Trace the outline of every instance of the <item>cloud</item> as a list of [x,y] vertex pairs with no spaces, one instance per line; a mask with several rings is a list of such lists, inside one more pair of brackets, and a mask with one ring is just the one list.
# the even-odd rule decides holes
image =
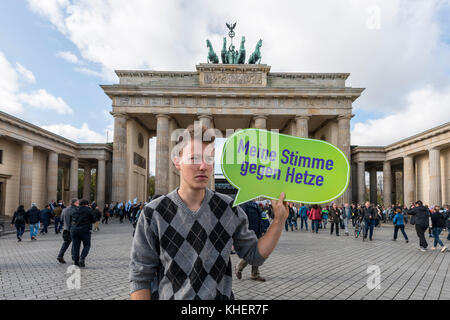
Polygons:
[[60,30],[64,30],[65,26],[64,25],[64,9],[70,4],[70,0],[43,0],[39,1],[29,1],[29,6],[33,11],[49,18],[52,24],[56,26]]
[[78,72],[86,75],[91,76],[102,78],[105,76],[100,72],[95,71],[87,68],[74,68],[74,70]]
[[365,145],[363,146],[376,145],[385,146],[444,123],[450,121],[450,86],[442,90],[437,90],[430,85],[412,92],[407,97],[406,106],[400,111],[395,112],[379,119],[374,119],[364,122],[356,123],[354,129],[351,133],[352,145]]
[[81,143],[101,143],[106,142],[106,135],[102,135],[92,130],[88,127],[87,123],[83,123],[81,127],[79,128],[66,124],[57,124],[40,126],[44,129],[59,135],[76,142]]
[[19,63],[16,63],[16,68],[13,67],[6,58],[4,54],[0,50],[0,110],[15,115],[23,114],[24,110],[23,104],[29,107],[34,107],[41,110],[49,110],[54,111],[60,114],[70,114],[73,112],[69,105],[60,97],[56,97],[48,92],[44,89],[39,89],[33,92],[23,92],[21,87],[24,83],[19,80],[25,80],[25,82],[33,83],[37,82],[32,72]]
[[22,105],[18,99],[17,94],[19,90],[19,82],[18,75],[16,71],[6,58],[4,54],[0,50],[0,110],[12,114],[16,115],[20,114],[23,110]]
[[16,68],[17,72],[19,72],[25,80],[31,83],[35,83],[36,81],[34,74],[29,70],[19,63],[16,63]]
[[101,65],[101,73],[84,68],[77,68],[78,72],[96,76],[102,75],[107,81],[118,82],[114,69],[192,70],[195,65],[206,61],[206,39],[211,40],[216,54],[220,52],[223,37],[228,33],[224,23],[237,21],[235,43],[245,34],[247,57],[251,54],[258,40],[263,38],[262,62],[272,66],[272,72],[350,72],[347,86],[367,88],[353,105],[355,109],[385,113],[384,117],[355,124],[352,138],[354,144],[387,144],[440,124],[448,117],[445,112],[450,82],[450,47],[448,43],[448,21],[442,13],[450,11],[450,1],[434,1],[374,0],[369,2],[352,0],[290,1],[261,0],[257,2],[251,1],[231,0],[224,2],[199,0],[185,1],[169,0],[165,1],[71,0],[28,0],[31,10],[42,16],[75,45],[83,60]]
[[78,58],[76,55],[69,51],[58,51],[56,55],[56,56],[65,60],[70,63],[77,64],[82,64],[82,63]]
[[368,88],[354,106],[367,110],[390,111],[393,105],[399,105],[401,97],[417,87],[430,83],[437,86],[449,82],[447,72],[450,66],[450,49],[442,40],[444,30],[436,18],[437,13],[449,2],[437,1],[387,1],[375,0],[370,3],[351,0],[341,1],[327,0],[311,2],[262,0],[258,2],[233,0],[221,3],[196,0],[187,2],[171,0],[163,1],[93,1],[89,0],[65,1],[51,1],[29,0],[30,8],[47,19],[62,33],[76,45],[84,59],[101,64],[104,77],[116,81],[115,69],[191,70],[198,62],[206,62],[206,39],[210,39],[216,52],[220,51],[222,39],[227,33],[225,22],[237,21],[236,40],[242,35],[246,36],[247,57],[252,52],[258,39],[263,38],[262,62],[272,65],[274,71],[321,72],[350,72],[349,85]]
[[44,89],[40,89],[31,93],[22,93],[18,95],[20,101],[28,105],[44,110],[51,110],[56,112],[59,114],[72,114],[73,111],[62,98],[54,96],[50,94]]

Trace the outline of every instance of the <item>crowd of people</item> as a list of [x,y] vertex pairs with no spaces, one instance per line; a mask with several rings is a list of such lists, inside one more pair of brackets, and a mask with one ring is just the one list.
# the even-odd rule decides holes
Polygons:
[[[285,231],[304,230],[308,231],[308,221],[309,223],[311,232],[318,233],[319,229],[326,230],[329,223],[330,234],[339,235],[339,231],[343,230],[346,236],[350,235],[349,228],[350,225],[354,227],[354,231],[356,238],[360,231],[364,242],[367,238],[372,241],[375,227],[381,227],[381,223],[391,223],[394,227],[393,236],[392,240],[396,242],[400,230],[406,243],[410,242],[405,230],[405,224],[414,225],[420,242],[419,247],[420,251],[425,251],[428,246],[425,237],[427,229],[429,237],[434,239],[431,249],[436,250],[438,245],[442,246],[440,251],[445,252],[447,248],[440,239],[440,235],[445,229],[450,230],[450,213],[448,204],[442,207],[437,205],[429,207],[425,205],[420,200],[408,207],[394,204],[387,208],[367,202],[363,204],[351,204],[338,205],[334,203],[330,206],[309,205],[301,204],[297,206],[289,202],[289,216],[285,223]],[[259,202],[262,213],[262,217],[267,216],[271,218],[273,215],[270,202]],[[450,240],[450,231],[447,239]]]
[[[96,232],[100,231],[100,224],[108,224],[108,219],[113,218],[118,219],[121,224],[125,218],[135,227],[141,211],[148,202],[140,203],[128,201],[127,203],[105,204],[102,212],[95,202],[89,203],[89,201],[84,199],[72,199],[70,204],[67,208],[62,200],[55,202],[53,200],[42,209],[39,209],[36,203],[32,203],[31,208],[25,210],[24,206],[20,205],[14,213],[12,218],[11,225],[16,228],[16,233],[17,241],[21,243],[27,224],[29,228],[30,241],[37,241],[38,236],[48,234],[49,226],[53,224],[55,234],[62,233],[63,243],[57,257],[57,261],[61,263],[67,263],[64,259],[64,254],[72,243],[72,259],[75,265],[85,267],[85,259],[90,250],[91,232]],[[82,242],[83,244],[83,250],[80,256],[80,248]],[[159,197],[155,195],[152,199]]]
[[[353,226],[355,235],[362,234],[363,241],[373,239],[374,228],[380,227],[382,222],[394,225],[392,241],[396,241],[400,230],[406,242],[410,242],[404,227],[408,224],[415,225],[416,232],[419,238],[419,249],[424,252],[428,247],[425,234],[428,229],[428,236],[434,240],[431,250],[436,250],[438,245],[442,246],[440,251],[445,252],[447,248],[439,237],[445,229],[450,230],[450,213],[449,206],[424,206],[420,200],[408,207],[397,205],[393,205],[388,208],[368,202],[362,205],[358,204],[350,204],[338,205],[334,203],[330,206],[311,205],[288,203],[289,214],[285,224],[285,231],[304,230],[317,233],[328,229],[331,235],[339,236],[341,229],[346,236],[350,235],[349,226]],[[47,235],[50,224],[54,223],[54,230],[57,235],[63,231],[64,242],[56,260],[65,264],[63,255],[72,242],[73,258],[74,262],[83,264],[89,250],[90,244],[87,233],[100,231],[100,224],[107,224],[110,218],[118,219],[121,224],[125,219],[135,227],[140,214],[147,202],[129,201],[125,203],[115,203],[106,204],[101,212],[95,202],[89,203],[85,200],[72,199],[70,207],[66,207],[62,201],[52,201],[40,210],[34,202],[27,211],[21,204],[14,213],[11,223],[16,229],[16,235],[19,243],[22,239],[26,225],[29,225],[30,238],[32,242],[37,240],[38,235]],[[248,216],[250,230],[254,231],[258,238],[266,232],[274,216],[270,202],[261,202],[251,201],[240,206]],[[88,219],[90,226],[79,231],[72,229],[72,215],[80,210],[80,206],[87,207],[92,219]],[[260,275],[257,267],[252,266],[251,278],[260,281],[265,281]],[[236,275],[241,278],[241,273],[247,264],[243,259],[236,267]],[[84,250],[81,257],[75,253],[79,251],[81,241],[84,245]],[[150,200],[151,201],[161,196],[154,195]],[[446,239],[450,241],[450,231]]]

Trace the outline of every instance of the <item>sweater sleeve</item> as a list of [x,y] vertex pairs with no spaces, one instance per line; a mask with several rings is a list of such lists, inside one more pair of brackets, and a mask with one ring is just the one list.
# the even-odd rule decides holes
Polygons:
[[265,259],[260,254],[257,247],[258,240],[254,232],[248,228],[248,220],[247,216],[238,205],[236,208],[239,221],[235,232],[233,235],[233,240],[234,248],[238,256],[246,261],[253,266],[260,266],[264,263]]
[[151,288],[151,282],[156,278],[160,266],[159,251],[159,241],[157,235],[156,225],[152,218],[153,213],[153,209],[149,207],[145,207],[143,212],[140,216],[137,223],[135,234],[133,239],[131,251],[130,272],[129,277],[131,284],[131,293],[138,290]]

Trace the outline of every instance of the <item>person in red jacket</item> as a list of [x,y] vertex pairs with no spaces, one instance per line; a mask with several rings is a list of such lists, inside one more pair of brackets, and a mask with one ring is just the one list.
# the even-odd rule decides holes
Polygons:
[[318,233],[319,224],[322,218],[321,211],[317,204],[314,204],[310,211],[310,218],[312,221],[312,232],[314,232]]

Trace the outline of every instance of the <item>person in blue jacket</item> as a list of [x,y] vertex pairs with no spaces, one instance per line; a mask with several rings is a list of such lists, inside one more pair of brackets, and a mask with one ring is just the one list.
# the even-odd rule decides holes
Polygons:
[[400,208],[396,208],[396,213],[393,219],[394,229],[394,236],[392,240],[394,241],[398,240],[397,239],[398,230],[400,229],[405,239],[406,243],[409,243],[407,235],[405,231],[404,219],[402,211]]
[[307,223],[308,218],[307,211],[308,213],[308,209],[303,203],[302,205],[299,209],[299,216],[301,220],[301,229],[303,229],[303,223],[304,225],[305,223],[306,231],[308,231],[308,221]]
[[40,234],[47,234],[48,232],[48,226],[50,225],[51,217],[51,208],[49,204],[47,204],[44,209],[40,211],[39,216],[40,214],[40,221],[42,222],[43,226],[41,232],[40,230]]

